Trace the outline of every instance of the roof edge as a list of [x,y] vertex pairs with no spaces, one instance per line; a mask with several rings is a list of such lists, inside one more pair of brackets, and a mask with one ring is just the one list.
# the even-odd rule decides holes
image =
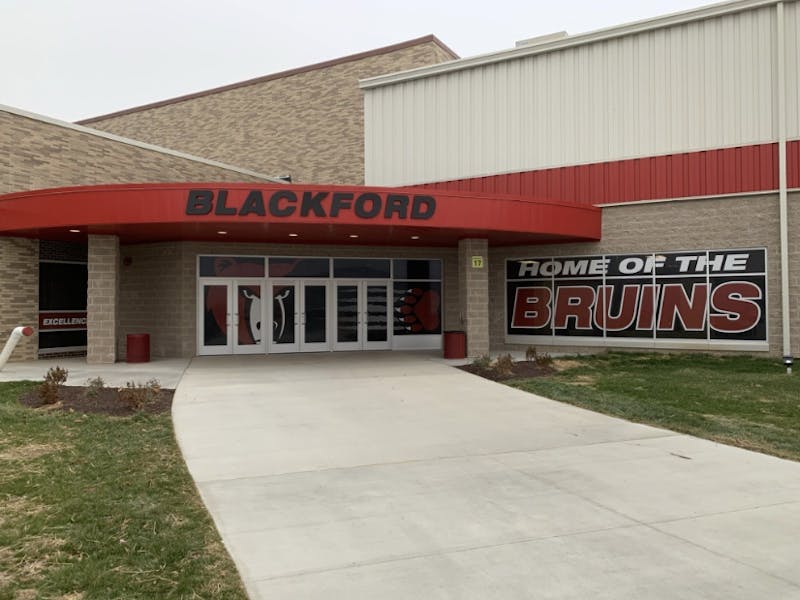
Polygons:
[[394,44],[309,65],[295,68],[205,90],[171,98],[76,121],[77,125],[85,125],[117,117],[166,106],[202,97],[304,73],[393,52],[430,42],[434,43],[451,56],[453,60],[461,58],[456,53],[433,34],[420,37]]
[[361,89],[370,89],[398,83],[502,62],[556,51],[572,47],[683,24],[774,5],[781,2],[794,0],[730,0],[727,1],[613,26],[593,31],[577,34],[546,43],[512,48],[466,58],[451,62],[417,68],[391,74],[376,76],[359,81]]
[[71,123],[6,105],[0,104],[0,112],[5,112],[10,114],[62,128],[117,142],[123,144],[203,164],[262,179],[269,182],[280,183],[286,183],[283,180],[247,169],[159,146],[109,133],[80,125]]

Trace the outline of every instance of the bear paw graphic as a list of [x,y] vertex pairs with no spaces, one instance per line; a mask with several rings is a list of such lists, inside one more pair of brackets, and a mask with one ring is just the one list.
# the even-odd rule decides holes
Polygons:
[[438,292],[433,290],[424,290],[420,288],[413,288],[405,291],[404,295],[395,303],[396,318],[405,330],[415,333],[425,331],[437,331],[440,325],[440,316],[439,312],[440,296]]

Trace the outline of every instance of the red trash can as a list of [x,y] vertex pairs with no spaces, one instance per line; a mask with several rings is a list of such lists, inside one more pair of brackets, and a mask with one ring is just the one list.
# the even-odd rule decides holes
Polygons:
[[457,359],[466,358],[466,334],[462,331],[445,331],[443,343],[444,347],[444,358],[449,359]]
[[150,334],[128,334],[126,338],[126,362],[131,363],[150,362]]

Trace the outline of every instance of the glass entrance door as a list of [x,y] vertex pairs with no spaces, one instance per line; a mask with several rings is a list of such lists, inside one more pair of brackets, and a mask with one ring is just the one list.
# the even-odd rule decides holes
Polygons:
[[198,353],[204,355],[260,353],[264,351],[264,341],[262,333],[263,309],[261,300],[263,288],[262,279],[224,280],[200,280],[199,284],[199,293],[200,303],[198,319],[198,330],[199,334]]
[[270,341],[270,352],[278,353],[285,352],[325,351],[330,349],[328,315],[328,282],[316,280],[273,280],[270,284],[271,312],[272,331]]
[[302,312],[300,323],[300,351],[330,351],[330,344],[328,319],[329,287],[328,282],[313,281],[304,281],[300,283]]
[[362,295],[364,299],[363,320],[363,330],[362,334],[365,349],[390,349],[389,326],[390,321],[389,282],[380,282],[364,281],[362,285]]
[[390,349],[389,325],[390,321],[389,283],[384,281],[340,281],[335,282],[335,316],[334,350]]
[[262,280],[236,280],[232,282],[233,302],[233,316],[232,320],[233,330],[233,351],[237,354],[250,354],[263,353],[265,346],[263,322],[263,285]]
[[228,354],[232,353],[233,345],[231,333],[231,282],[217,280],[209,281],[199,280],[198,339],[198,354],[207,355]]

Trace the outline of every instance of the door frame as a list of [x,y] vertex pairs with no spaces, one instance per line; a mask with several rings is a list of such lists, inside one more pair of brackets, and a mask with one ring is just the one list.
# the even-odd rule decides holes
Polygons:
[[[332,318],[331,280],[324,278],[268,278],[266,287],[268,299],[267,305],[270,334],[268,340],[267,353],[276,353],[318,352],[331,350]],[[292,287],[294,291],[295,302],[294,325],[294,343],[276,344],[273,340],[272,328],[274,323],[274,296],[273,292],[274,286]],[[325,288],[325,312],[326,316],[325,329],[326,342],[305,342],[306,308],[306,290],[307,286],[321,287]]]
[[[391,279],[363,279],[361,285],[363,293],[363,350],[389,350],[392,348],[393,328],[393,288]],[[369,341],[368,336],[369,331],[368,312],[368,286],[383,286],[386,291],[386,341]]]
[[[198,279],[196,294],[198,299],[197,308],[197,355],[261,354],[265,352],[265,340],[263,329],[265,310],[263,299],[264,295],[264,278],[226,278],[211,277]],[[239,329],[238,289],[239,285],[256,286],[260,287],[260,295],[262,300],[260,308],[260,318],[262,325],[262,337],[258,344],[239,345]],[[205,324],[204,320],[205,310],[205,298],[203,294],[203,286],[225,287],[226,311],[226,323],[224,332],[228,343],[224,345],[207,346],[203,344]]]
[[[264,326],[266,322],[264,318],[265,312],[264,291],[265,293],[264,278],[239,278],[231,280],[230,298],[232,311],[232,317],[231,321],[232,333],[231,339],[233,344],[233,354],[264,354],[266,346],[265,341],[266,336]],[[260,293],[260,315],[256,315],[260,319],[261,327],[261,339],[259,343],[243,345],[239,345],[239,327],[240,319],[238,297],[238,289],[240,285],[251,287],[259,287]]]
[[[393,318],[392,311],[392,289],[391,280],[381,279],[334,279],[331,296],[332,304],[332,346],[334,351],[388,350],[392,347]],[[336,337],[339,311],[338,302],[338,289],[341,286],[357,287],[357,305],[356,309],[357,321],[357,341],[351,342],[339,342]],[[367,299],[368,301],[367,290],[368,286],[382,286],[386,288],[386,341],[368,342]]]
[[[331,280],[324,278],[306,278],[297,280],[300,291],[300,300],[298,305],[301,311],[301,315],[299,321],[299,334],[298,339],[300,352],[330,352],[332,339],[331,338],[332,307],[331,296]],[[323,287],[325,291],[325,342],[305,342],[305,328],[307,321],[307,312],[306,293],[307,287]]]
[[[230,279],[212,278],[198,278],[196,294],[198,299],[196,311],[197,333],[197,349],[198,355],[223,355],[232,354],[233,350],[233,341],[231,333],[231,293],[232,283]],[[206,305],[204,291],[204,286],[225,287],[226,311],[226,322],[224,330],[228,344],[207,346],[204,343]]]

